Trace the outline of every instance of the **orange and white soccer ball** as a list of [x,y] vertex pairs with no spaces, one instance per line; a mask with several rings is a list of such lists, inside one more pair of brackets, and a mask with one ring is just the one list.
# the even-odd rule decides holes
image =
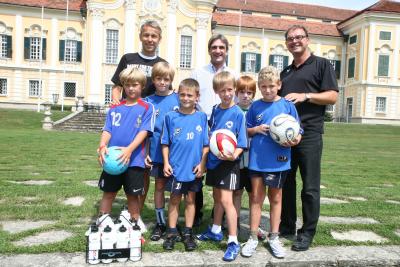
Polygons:
[[218,157],[222,151],[225,155],[231,153],[233,154],[237,146],[237,140],[235,134],[229,130],[225,129],[220,129],[213,132],[210,139],[210,149],[213,154]]
[[300,126],[297,120],[292,116],[288,114],[280,114],[275,117],[272,120],[270,124],[269,132],[272,139],[279,144],[282,144],[288,141],[293,141],[298,135],[300,130]]

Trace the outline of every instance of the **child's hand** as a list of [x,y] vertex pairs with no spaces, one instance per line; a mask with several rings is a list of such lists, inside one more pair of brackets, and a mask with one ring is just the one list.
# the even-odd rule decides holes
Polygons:
[[256,132],[260,134],[267,135],[269,131],[269,125],[263,124],[260,125],[256,127]]
[[199,163],[201,164],[199,164],[193,169],[193,173],[194,173],[196,178],[201,178],[203,175],[205,171],[205,166],[202,165],[204,164]]
[[105,155],[109,154],[108,153],[108,150],[106,146],[101,146],[97,149],[98,157],[98,161],[101,166],[103,166],[103,164],[105,160]]
[[299,144],[302,138],[302,135],[300,134],[292,141],[288,141],[282,144],[282,146],[287,147],[291,147],[296,145]]
[[145,159],[145,166],[148,168],[152,168],[153,166],[152,161],[149,155],[147,155]]
[[173,170],[170,164],[168,163],[164,163],[164,170],[163,168],[164,175],[165,177],[169,177],[173,174]]
[[236,156],[235,158],[234,153],[227,152],[227,153],[220,152],[220,156],[218,158],[221,160],[234,161],[236,160]]
[[127,165],[130,163],[130,162],[132,151],[126,147],[120,147],[116,149],[123,151],[122,152],[122,153],[118,158],[118,159],[122,164]]

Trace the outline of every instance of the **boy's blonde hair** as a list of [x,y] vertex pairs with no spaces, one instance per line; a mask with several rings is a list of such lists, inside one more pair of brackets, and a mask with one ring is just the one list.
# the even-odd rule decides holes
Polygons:
[[140,83],[143,89],[145,87],[147,78],[146,77],[144,73],[140,70],[136,68],[132,67],[128,67],[121,72],[119,76],[121,84],[123,86],[128,83],[133,83],[135,82]]
[[174,68],[167,62],[159,62],[155,64],[154,64],[152,68],[152,72],[151,77],[153,81],[157,76],[159,77],[163,77],[168,75],[171,80],[171,82],[173,81],[175,72]]
[[268,66],[261,69],[258,75],[258,83],[259,83],[266,80],[268,81],[275,82],[280,82],[280,73],[276,67],[272,66]]
[[254,98],[256,93],[256,81],[251,77],[247,75],[243,75],[245,76],[241,76],[237,81],[236,92],[236,97],[240,91],[244,91],[247,90],[251,92],[252,92],[252,98]]
[[200,93],[200,87],[198,81],[192,78],[188,78],[183,80],[182,80],[179,85],[178,92],[179,93],[181,89],[185,88],[186,89],[194,90],[197,94],[198,96]]
[[233,84],[233,88],[236,89],[236,81],[235,76],[231,73],[227,71],[223,71],[216,74],[213,79],[213,86],[214,92],[216,92],[217,94],[218,89],[222,87],[227,83],[231,82]]

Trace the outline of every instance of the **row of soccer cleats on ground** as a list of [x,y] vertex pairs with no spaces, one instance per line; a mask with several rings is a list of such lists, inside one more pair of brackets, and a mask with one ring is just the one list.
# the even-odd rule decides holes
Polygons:
[[87,240],[86,259],[89,264],[110,263],[114,260],[121,262],[125,262],[129,259],[132,261],[137,261],[141,260],[142,254],[142,248],[141,248],[143,241],[141,228],[138,222],[130,219],[131,215],[125,208],[114,222],[109,214],[104,214],[97,219],[95,223],[91,225],[86,233]]

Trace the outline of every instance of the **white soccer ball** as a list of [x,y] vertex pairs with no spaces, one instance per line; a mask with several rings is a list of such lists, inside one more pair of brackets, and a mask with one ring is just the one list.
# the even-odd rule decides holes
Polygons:
[[273,118],[270,124],[269,132],[272,139],[279,144],[282,144],[288,141],[293,141],[298,135],[300,130],[300,126],[296,119],[292,116],[288,114],[279,114]]
[[232,131],[225,129],[220,129],[213,132],[210,139],[210,149],[213,154],[218,157],[222,151],[225,155],[234,152],[237,146],[237,141],[236,137]]

